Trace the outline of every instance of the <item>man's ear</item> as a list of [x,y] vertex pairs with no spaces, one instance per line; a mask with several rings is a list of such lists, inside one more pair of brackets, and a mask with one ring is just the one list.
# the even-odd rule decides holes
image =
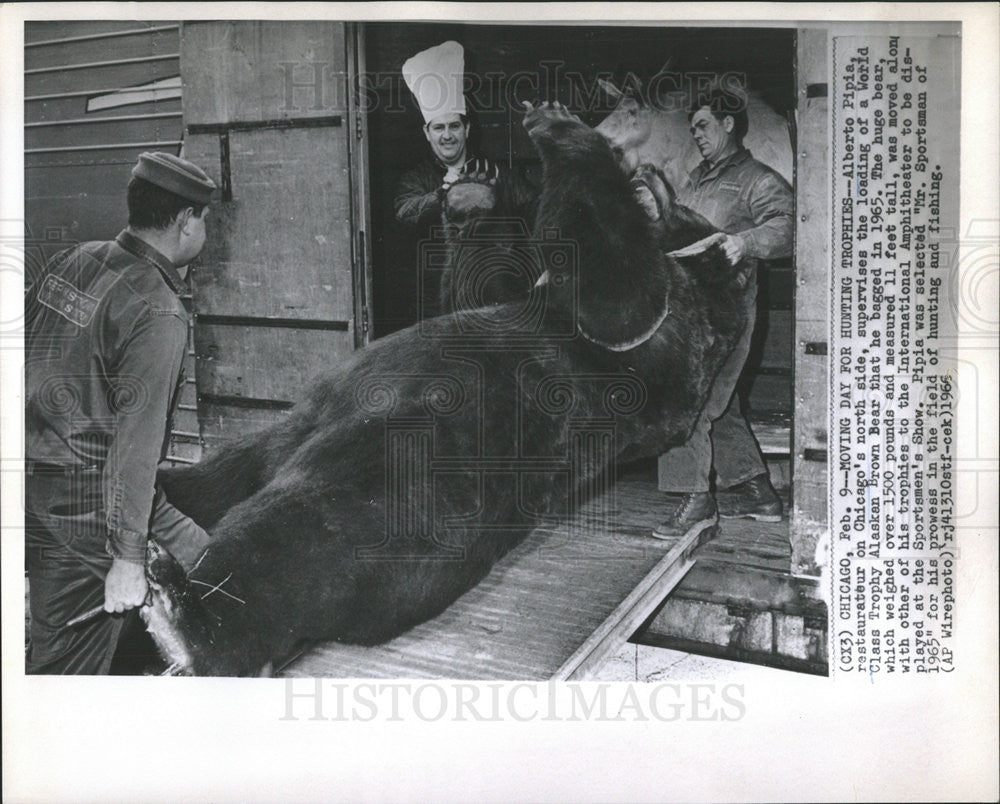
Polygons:
[[722,123],[725,130],[727,134],[731,134],[734,130],[735,126],[735,121],[732,115],[727,115],[723,117]]
[[179,211],[176,219],[178,227],[178,230],[187,234],[187,226],[191,219],[194,215],[194,211],[193,207],[186,207]]
[[423,127],[423,131],[425,138],[429,143],[431,140],[429,129],[429,124],[425,124]]

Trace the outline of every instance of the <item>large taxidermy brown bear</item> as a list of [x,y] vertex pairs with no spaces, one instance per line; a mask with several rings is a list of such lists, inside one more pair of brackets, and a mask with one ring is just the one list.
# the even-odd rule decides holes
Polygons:
[[[143,614],[164,655],[186,673],[245,676],[313,641],[379,644],[438,614],[488,573],[492,565],[539,523],[568,515],[568,501],[617,461],[660,453],[687,438],[718,369],[745,325],[740,298],[741,266],[730,266],[715,242],[667,255],[713,232],[703,221],[672,208],[673,195],[655,170],[627,177],[604,139],[557,104],[528,108],[524,124],[544,163],[534,240],[544,271],[528,300],[437,317],[377,341],[318,379],[284,422],[227,445],[197,466],[163,472],[161,479],[170,500],[209,531],[213,539],[188,577],[167,552],[151,543],[147,568],[152,597]],[[588,422],[615,430],[610,447],[588,439]]]
[[[527,299],[537,279],[538,262],[532,252],[531,222],[514,213],[515,208],[509,197],[511,191],[499,182],[499,169],[495,166],[485,169],[477,165],[478,169],[467,171],[443,193],[440,232],[443,236],[445,260],[439,281],[438,312],[443,315],[459,310],[475,309]],[[419,262],[426,272],[431,267],[425,258]],[[531,203],[522,214],[530,214]]]

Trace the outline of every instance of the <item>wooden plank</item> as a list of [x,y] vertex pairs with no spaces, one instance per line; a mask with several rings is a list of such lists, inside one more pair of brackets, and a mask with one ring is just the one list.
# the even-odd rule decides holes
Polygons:
[[754,377],[748,397],[748,413],[757,412],[764,412],[771,414],[778,412],[789,412],[792,408],[792,378],[788,376],[762,374]]
[[747,519],[722,520],[718,535],[700,551],[699,558],[774,572],[788,573],[790,567],[791,548],[789,541],[788,522],[762,523]]
[[584,505],[579,513],[586,526],[569,521],[549,528],[538,527],[517,547],[496,563],[487,577],[437,617],[380,646],[366,647],[333,643],[317,646],[288,664],[282,671],[283,675],[313,677],[375,677],[501,679],[550,679],[565,662],[611,615],[675,544],[650,537],[651,528],[662,519],[669,504],[652,481],[620,481],[614,489]]
[[[120,191],[108,193],[95,193],[85,196],[44,195],[39,197],[30,197],[26,188],[25,203],[25,215],[34,232],[43,237],[46,230],[62,230],[67,239],[65,247],[77,242],[93,239],[111,240],[124,228],[127,217],[124,194],[129,168],[122,164],[119,174],[124,181]],[[56,192],[54,184],[50,184],[48,178],[38,176],[39,170],[25,169],[26,186],[37,182],[37,186],[47,186],[49,192]],[[63,173],[68,172],[65,168],[46,168],[44,172]],[[108,177],[110,182],[116,182],[113,175]]]
[[[91,112],[87,111],[87,96],[77,96],[26,103],[24,107],[24,123],[52,121],[90,117],[103,120],[126,114],[130,115],[153,114],[182,111],[182,99],[178,97],[138,103],[131,103],[126,106],[109,108]],[[179,130],[182,126],[182,117],[171,118],[176,121]],[[133,95],[131,100],[139,96]],[[115,124],[107,123],[107,127]]]
[[202,400],[199,404],[199,417],[200,429],[203,441],[203,454],[208,454],[228,440],[265,429],[272,424],[287,417],[287,410],[281,410],[239,407],[209,402]]
[[713,535],[716,529],[709,521],[693,527],[682,537],[587,639],[563,664],[552,676],[552,680],[575,681],[589,680],[602,665],[681,581],[694,565],[693,552]]
[[299,398],[313,376],[336,365],[354,351],[353,328],[345,331],[301,330],[282,328],[205,325],[196,322],[196,375],[199,394],[293,401]]
[[[240,131],[229,134],[232,201],[217,203],[209,217],[207,243],[194,275],[196,308],[199,313],[346,321],[353,318],[352,265],[348,161],[345,129],[319,129]],[[187,135],[185,155],[208,172],[221,187],[221,160],[218,134]]]
[[185,83],[185,120],[188,125],[298,117],[317,117],[346,112],[347,104],[345,73],[344,23],[319,21],[287,22],[233,21],[184,22],[181,33],[182,66]]
[[760,365],[766,367],[778,367],[790,370],[792,365],[792,347],[794,322],[792,312],[788,310],[772,310],[768,311],[763,321],[759,315],[757,325],[758,329],[763,326],[763,342],[760,348]]
[[[352,256],[353,266],[353,293],[356,348],[367,344],[372,336],[371,306],[372,302],[372,212],[369,147],[370,135],[367,103],[369,99],[361,93],[350,92],[348,98],[348,114],[346,120],[349,169],[351,173],[351,231],[354,237]],[[364,24],[352,23],[345,27],[349,86],[361,86],[368,73],[364,43]]]
[[[281,414],[273,404],[296,400],[314,374],[331,366],[353,351],[355,341],[354,260],[349,139],[355,133],[348,127],[345,25],[331,22],[212,22],[185,23],[181,30],[181,61],[184,77],[185,155],[208,172],[219,186],[221,199],[209,217],[207,244],[194,273],[196,324],[197,381],[202,436],[207,446]],[[321,127],[254,128],[254,123],[315,119],[328,118]],[[224,127],[210,133],[191,133],[202,124]]]
[[[627,602],[643,598],[643,589],[653,589],[666,555],[678,547],[677,543],[650,538],[650,531],[676,501],[657,490],[654,477],[639,473],[620,480],[612,490],[584,505],[576,522],[587,522],[587,528],[569,522],[533,531],[523,543],[500,560],[485,579],[436,618],[385,644],[373,647],[334,644],[318,645],[290,662],[281,672],[286,675],[312,677],[518,679],[552,678],[585,643],[601,643],[594,633],[603,628],[612,645],[627,637],[630,627],[613,625],[634,608]],[[713,538],[699,548],[696,559],[713,565],[749,566],[770,574],[787,573],[790,553],[787,523],[764,524],[743,520],[722,520]],[[784,598],[778,602],[792,611],[793,599]],[[663,596],[651,591],[653,610]],[[591,654],[599,665],[602,651]],[[735,587],[732,594],[741,595],[745,588]],[[591,667],[579,665],[581,676]]]
[[180,463],[194,463],[200,460],[202,456],[202,447],[197,443],[180,442],[175,440],[171,442],[166,459],[168,461],[172,458],[179,458],[183,459]]
[[828,394],[828,355],[806,353],[806,343],[827,343],[829,336],[830,240],[829,236],[828,129],[828,97],[807,97],[808,86],[827,82],[827,33],[825,29],[802,29],[798,34],[797,119],[798,143],[797,181],[797,211],[799,216],[796,245],[797,290],[796,294],[795,403],[793,466],[795,489],[791,534],[794,572],[819,575],[816,553],[817,543],[827,529],[827,465],[825,461],[809,460],[822,454],[827,448]]
[[791,432],[789,425],[784,423],[758,422],[751,421],[751,429],[764,455],[790,455]]

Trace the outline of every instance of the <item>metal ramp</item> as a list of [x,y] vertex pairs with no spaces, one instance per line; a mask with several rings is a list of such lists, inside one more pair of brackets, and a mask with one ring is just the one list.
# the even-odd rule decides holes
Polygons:
[[694,565],[693,552],[713,535],[715,527],[696,528],[674,543],[650,538],[652,526],[665,516],[666,506],[636,505],[626,482],[586,504],[574,521],[552,528],[537,528],[520,545],[501,559],[487,577],[439,616],[380,646],[368,647],[332,643],[316,646],[283,667],[278,675],[290,677],[393,678],[500,680],[585,680],[637,630]]

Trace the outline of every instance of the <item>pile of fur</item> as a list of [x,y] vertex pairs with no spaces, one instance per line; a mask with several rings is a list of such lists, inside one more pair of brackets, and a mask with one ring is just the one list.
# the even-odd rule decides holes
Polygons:
[[[674,208],[672,194],[654,170],[630,182],[603,138],[557,105],[531,108],[523,121],[543,160],[543,184],[534,237],[543,266],[542,278],[527,298],[474,311],[456,311],[381,339],[319,377],[285,421],[224,446],[200,464],[161,473],[169,500],[211,532],[212,542],[188,577],[164,550],[151,546],[147,569],[153,600],[144,610],[149,628],[167,659],[189,674],[248,675],[305,644],[331,640],[364,644],[381,643],[436,615],[477,582],[540,521],[566,515],[572,484],[588,484],[612,462],[657,454],[687,439],[714,377],[744,326],[738,272],[713,245],[674,258],[666,253],[711,235],[710,227]],[[552,462],[568,462],[574,432],[570,421],[597,420],[615,423],[614,450],[577,454],[570,472],[552,473]],[[637,180],[655,201],[651,215],[636,199]]]

